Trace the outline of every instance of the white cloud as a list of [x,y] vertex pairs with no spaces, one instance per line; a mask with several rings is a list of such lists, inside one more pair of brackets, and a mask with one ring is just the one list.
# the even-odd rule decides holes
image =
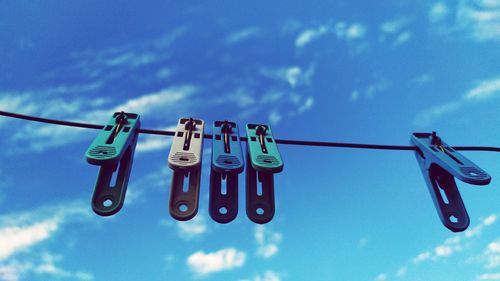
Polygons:
[[402,45],[409,41],[412,37],[412,33],[408,31],[405,31],[398,35],[398,36],[395,40],[392,45],[393,47],[397,47]]
[[384,22],[380,27],[381,31],[385,33],[397,33],[410,22],[410,19],[406,18],[400,18],[393,20]]
[[192,219],[188,221],[178,221],[176,225],[177,226],[177,230],[179,237],[185,240],[190,240],[194,238],[199,237],[203,234],[207,232],[207,225],[205,219],[202,215],[199,214]]
[[319,38],[326,34],[329,30],[329,27],[326,25],[322,25],[315,29],[308,29],[301,32],[297,37],[295,41],[295,46],[300,48],[310,43],[310,42]]
[[496,222],[497,216],[494,214],[492,214],[490,215],[484,219],[483,223],[487,226],[491,225]]
[[478,83],[477,86],[470,90],[466,93],[465,98],[467,100],[481,100],[493,98],[499,96],[500,98],[500,77],[498,78],[491,79],[489,80],[485,80]]
[[275,255],[279,250],[279,245],[283,237],[281,233],[269,230],[266,226],[262,225],[256,225],[255,230],[254,236],[258,246],[257,249],[257,255],[261,257],[266,259],[271,257]]
[[498,280],[500,280],[500,273],[485,273],[476,277],[476,280],[479,281]]
[[414,264],[418,264],[427,260],[431,258],[431,253],[428,251],[418,254],[414,259],[413,257],[413,262]]
[[259,28],[253,27],[249,27],[251,28],[247,28],[234,32],[227,36],[225,42],[228,44],[235,44],[250,38],[258,36],[261,32]]
[[443,116],[457,111],[471,101],[486,101],[495,98],[500,97],[500,77],[496,77],[496,78],[485,80],[479,82],[462,96],[453,101],[427,109],[420,112],[416,117],[414,121],[414,124],[421,127],[429,125],[434,121]]
[[396,273],[396,277],[400,278],[405,276],[407,272],[407,269],[409,269],[405,266],[404,266],[399,269],[398,270]]
[[245,263],[246,259],[246,253],[233,248],[226,248],[215,252],[207,253],[202,251],[198,251],[189,256],[187,260],[187,264],[192,271],[196,274],[200,276],[205,276],[213,273],[230,270],[236,268],[242,267]]
[[387,280],[388,277],[387,274],[383,273],[379,274],[375,279],[377,281],[383,281]]
[[457,23],[459,27],[469,33],[470,37],[479,42],[489,40],[500,40],[500,2],[495,0],[486,1],[484,0],[480,1],[474,0],[464,0],[459,2],[456,14]]
[[276,125],[282,120],[282,116],[281,115],[277,110],[272,110],[274,111],[271,111],[268,118],[271,125]]
[[375,77],[375,82],[369,84],[363,88],[359,89],[355,89],[351,94],[351,101],[355,101],[359,100],[359,98],[363,97],[368,98],[372,98],[379,93],[386,91],[390,86],[390,82],[387,80],[379,77]]
[[367,30],[366,26],[363,25],[359,23],[353,23],[346,29],[345,33],[345,37],[348,39],[358,39],[364,37],[366,34]]
[[449,9],[445,3],[441,2],[437,2],[432,5],[429,11],[429,18],[431,22],[438,22],[442,20],[450,13]]
[[446,257],[451,255],[454,251],[453,247],[441,245],[435,248],[435,256],[438,257]]
[[311,109],[314,104],[314,98],[312,97],[308,97],[305,101],[298,109],[298,113],[301,114],[306,111],[310,109]]
[[[136,152],[140,153],[143,152],[154,152],[160,150],[168,150],[172,142],[172,138],[167,138],[160,136],[154,135],[140,134],[136,148]],[[176,126],[170,126],[170,127],[159,129],[164,130],[171,131],[175,130]]]
[[334,28],[336,34],[339,39],[351,40],[364,38],[367,32],[367,28],[365,25],[356,22],[352,23],[339,22],[337,23],[336,23]]
[[425,73],[415,77],[410,80],[410,83],[413,84],[420,86],[423,86],[428,84],[433,81],[434,77],[430,74],[429,73]]
[[[80,110],[67,111],[63,116],[65,118],[91,123],[102,123],[107,122],[112,113],[120,111],[133,112],[148,116],[152,116],[161,112],[168,111],[180,111],[179,103],[188,108],[191,104],[185,100],[195,92],[196,88],[192,86],[180,86],[176,87],[165,88],[159,91],[132,98],[119,105],[106,109],[90,109],[84,114],[79,113]],[[44,125],[28,123],[13,135],[13,139],[17,141],[27,141],[28,145],[22,148],[30,147],[29,148],[36,151],[42,151],[47,148],[61,146],[76,142],[88,138],[93,135],[91,131],[84,129],[53,125]],[[161,143],[148,137],[149,142],[144,142],[139,145],[140,151],[145,151],[163,148]],[[79,108],[87,108],[89,101],[81,100]],[[40,108],[49,105],[39,100]],[[57,100],[50,101],[50,103],[58,102]],[[52,108],[61,108],[58,106],[52,106]]]
[[275,79],[276,80],[286,82],[292,89],[301,86],[310,84],[311,79],[314,74],[315,70],[315,65],[313,64],[308,66],[308,68],[304,70],[298,66],[283,67],[273,68],[261,68],[260,72],[263,76]]
[[22,226],[17,225],[0,228],[0,260],[5,260],[17,252],[24,250],[41,242],[49,238],[58,228],[58,221],[55,219],[49,219],[44,221],[34,223],[30,225]]
[[483,255],[486,261],[485,267],[489,269],[500,267],[500,238],[498,238],[498,239],[489,243],[486,248]]
[[416,117],[414,123],[418,126],[422,127],[426,126],[430,124],[435,120],[449,113],[454,112],[459,109],[463,104],[459,101],[454,101],[448,103],[433,107],[420,112]]
[[78,271],[73,272],[65,270],[55,264],[63,257],[46,253],[42,253],[40,258],[37,259],[38,254],[33,252],[33,247],[40,245],[54,237],[55,233],[60,232],[65,224],[71,222],[75,222],[86,221],[94,217],[88,207],[86,202],[69,202],[71,203],[53,204],[39,208],[35,210],[26,212],[18,212],[7,214],[0,216],[0,263],[0,280],[16,281],[21,280],[24,275],[30,273],[87,281],[93,279],[92,274],[86,272]]
[[239,280],[240,281],[280,281],[281,279],[279,275],[276,272],[269,270],[265,272],[261,275],[256,275],[255,277],[251,279],[247,279]]
[[367,239],[369,238],[364,237],[360,239],[357,244],[358,248],[363,248],[367,245],[369,240]]

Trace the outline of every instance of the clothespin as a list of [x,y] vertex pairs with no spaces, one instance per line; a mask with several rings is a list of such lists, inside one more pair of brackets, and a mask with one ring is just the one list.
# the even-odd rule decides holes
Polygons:
[[[209,211],[210,215],[214,221],[221,223],[228,223],[236,218],[238,211],[238,174],[242,172],[244,168],[244,163],[240,140],[238,127],[236,123],[231,122],[225,121],[215,121],[213,125],[212,160],[210,178],[210,188]],[[226,179],[226,185],[224,189],[222,179]]]
[[[194,217],[198,210],[201,170],[204,126],[204,121],[200,119],[186,118],[181,118],[178,123],[168,159],[168,165],[173,171],[169,204],[169,210],[172,217],[178,220],[185,221]],[[184,187],[185,176],[188,179],[188,184]]]
[[[274,189],[274,173],[280,173],[283,169],[283,163],[275,141],[272,135],[271,129],[268,125],[254,124],[247,124],[246,128],[247,138],[246,184],[246,208],[247,216],[253,221],[260,224],[268,223],[273,218],[275,210]],[[262,184],[258,186],[257,179]]]
[[[92,208],[97,215],[108,216],[115,214],[122,208],[125,198],[129,178],[132,166],[135,149],[138,137],[138,131],[140,127],[140,115],[132,113],[124,113],[123,111],[114,113],[107,124],[94,140],[86,152],[86,158],[88,163],[101,166],[95,187],[92,199]],[[111,183],[112,176],[118,170],[115,184]]]
[[442,222],[447,228],[454,232],[464,231],[469,226],[470,220],[456,184],[454,176],[464,182],[475,185],[486,185],[490,183],[491,177],[484,171],[476,165],[444,142],[434,133],[414,133],[411,138],[411,143],[417,147],[416,156],[435,206]]

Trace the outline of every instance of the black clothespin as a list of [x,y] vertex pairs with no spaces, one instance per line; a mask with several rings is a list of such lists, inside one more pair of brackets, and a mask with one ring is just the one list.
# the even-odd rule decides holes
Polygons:
[[[283,162],[276,143],[273,137],[269,125],[257,124],[247,124],[246,128],[247,138],[246,182],[246,208],[247,216],[254,222],[262,224],[266,223],[272,220],[275,212],[274,185],[274,173],[280,173],[283,169]],[[259,192],[257,180],[262,184]]]
[[[88,163],[101,166],[95,187],[92,199],[92,208],[94,212],[102,216],[109,216],[115,214],[122,208],[125,198],[129,178],[132,166],[135,149],[138,137],[138,131],[140,127],[140,115],[132,113],[126,113],[122,112],[115,112],[104,128],[93,141],[86,153],[86,158]],[[118,170],[115,184],[111,183],[112,176]]]
[[[215,121],[213,127],[212,156],[211,172],[210,174],[209,213],[213,220],[220,223],[227,223],[236,218],[238,211],[238,175],[244,170],[244,163],[237,123],[225,121]],[[225,193],[223,192],[222,179],[226,179]]]
[[[196,214],[198,210],[201,171],[204,121],[200,119],[186,118],[181,118],[178,123],[168,159],[168,165],[173,171],[170,196],[169,205],[169,210],[172,217],[178,220],[184,221],[193,218]],[[187,189],[183,189],[185,178],[189,178],[188,181]]]
[[442,223],[449,229],[454,232],[464,231],[469,226],[470,220],[456,184],[454,177],[472,185],[486,185],[490,183],[491,177],[484,171],[472,162],[445,143],[437,136],[435,132],[430,133],[414,133],[411,138],[411,143],[417,147],[415,155],[423,174],[430,193]]

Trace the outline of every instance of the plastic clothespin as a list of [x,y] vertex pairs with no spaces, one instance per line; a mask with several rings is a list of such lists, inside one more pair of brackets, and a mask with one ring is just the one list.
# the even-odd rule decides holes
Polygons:
[[414,133],[411,138],[411,143],[417,147],[416,156],[435,206],[442,222],[447,228],[454,232],[464,231],[469,226],[470,220],[456,184],[454,176],[464,182],[475,185],[486,185],[490,183],[491,177],[484,171],[476,165],[444,142],[434,133]]
[[[122,208],[125,198],[129,178],[132,166],[135,149],[138,137],[138,130],[140,127],[140,115],[132,113],[124,113],[123,111],[114,113],[104,128],[93,141],[86,153],[86,158],[88,163],[101,166],[95,187],[92,199],[92,208],[97,215],[108,216],[115,214]],[[111,182],[113,174],[118,170],[116,181],[113,186]]]
[[[275,141],[272,135],[269,125],[251,124],[247,124],[246,128],[247,138],[246,189],[246,208],[247,216],[254,222],[261,224],[267,223],[273,218],[275,211],[274,186],[274,179],[273,174],[283,171],[283,163]],[[260,189],[257,185],[257,179],[262,184]]]
[[[185,221],[194,217],[198,210],[201,171],[204,125],[204,121],[200,119],[186,118],[181,118],[178,123],[168,159],[168,165],[173,171],[169,204],[169,210],[172,217],[178,220]],[[188,183],[184,189],[185,176],[189,178]]]
[[[209,213],[213,220],[220,223],[228,223],[236,218],[238,211],[238,175],[244,170],[244,163],[240,140],[239,132],[237,124],[233,122],[223,121],[215,121],[213,125],[212,160],[210,178],[210,188]],[[226,179],[226,185],[224,190],[222,183],[222,179]]]

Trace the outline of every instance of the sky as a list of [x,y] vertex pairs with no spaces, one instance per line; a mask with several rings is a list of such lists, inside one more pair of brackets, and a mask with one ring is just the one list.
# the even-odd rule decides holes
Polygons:
[[[116,110],[141,114],[142,128],[172,129],[180,117],[203,118],[210,134],[212,121],[228,119],[238,123],[241,129],[248,123],[270,123],[275,138],[408,145],[411,133],[436,131],[449,145],[500,146],[498,130],[500,122],[500,0],[417,1],[272,1],[217,1],[213,3],[197,1],[32,1],[20,0],[1,3],[0,18],[0,110],[103,125]],[[364,281],[417,280],[466,281],[500,280],[500,155],[490,152],[466,152],[462,153],[492,176],[492,184],[480,187],[457,182],[471,220],[467,231],[453,234],[441,224],[412,151],[383,151],[279,145],[285,167],[282,173],[275,175],[276,216],[269,224],[255,225],[245,215],[244,174],[240,175],[239,215],[233,222],[223,225],[213,222],[208,214],[208,191],[211,141],[204,144],[199,215],[189,222],[177,222],[167,213],[171,171],[166,164],[171,138],[140,134],[124,207],[115,217],[100,217],[92,212],[90,202],[99,167],[86,164],[84,153],[99,131],[56,126],[0,117],[1,144],[0,183],[0,281],[42,280],[176,280],[290,281],[295,280],[357,280]]]

